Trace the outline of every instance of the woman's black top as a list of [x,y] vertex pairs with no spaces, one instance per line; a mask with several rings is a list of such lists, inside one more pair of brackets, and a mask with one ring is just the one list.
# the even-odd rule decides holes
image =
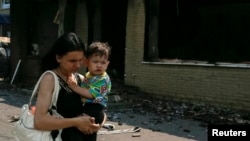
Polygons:
[[[59,76],[58,77],[59,81],[61,89],[60,89],[57,102],[56,109],[57,107],[57,112],[65,118],[70,118],[80,116],[83,112],[83,107],[80,95],[74,92],[70,89],[65,81]],[[85,141],[85,139],[84,134],[74,127],[69,127],[71,128],[67,128],[63,129],[61,136],[63,141]],[[78,85],[80,84],[80,80],[79,73],[78,75],[76,72],[75,77],[78,83]],[[52,136],[56,136],[56,132],[52,132]]]

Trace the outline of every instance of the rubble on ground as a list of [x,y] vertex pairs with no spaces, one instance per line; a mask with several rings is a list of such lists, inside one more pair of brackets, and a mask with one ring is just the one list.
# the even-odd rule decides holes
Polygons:
[[110,95],[110,100],[114,102],[121,103],[128,105],[131,113],[138,114],[153,113],[159,116],[158,122],[160,122],[163,120],[169,122],[175,118],[182,118],[195,120],[200,121],[207,124],[250,124],[250,111],[243,111],[237,110],[221,107],[217,107],[209,105],[202,103],[192,103],[169,100],[161,100],[147,95],[140,92],[137,88],[116,84],[112,90],[112,92]]
[[[118,103],[120,107],[122,104],[127,105],[127,109],[124,110],[131,112],[128,113],[130,118],[133,118],[133,114],[139,114],[152,113],[158,116],[157,122],[161,122],[165,121],[169,122],[176,118],[182,118],[195,120],[203,122],[207,124],[250,124],[250,112],[244,111],[235,110],[227,108],[211,106],[212,105],[207,105],[203,103],[192,103],[169,100],[163,100],[151,97],[137,89],[138,88],[126,86],[119,82],[113,82],[112,92],[109,96],[109,103],[113,104]],[[22,90],[22,89],[11,86],[5,83],[1,82],[0,89],[18,90]],[[119,108],[120,111],[123,108]]]

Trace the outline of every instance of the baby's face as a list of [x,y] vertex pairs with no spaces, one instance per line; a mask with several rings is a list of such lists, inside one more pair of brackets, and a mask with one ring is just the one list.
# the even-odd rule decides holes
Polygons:
[[94,75],[100,75],[104,73],[106,71],[109,64],[109,61],[107,57],[103,55],[104,56],[97,55],[93,55],[89,57],[87,63],[88,66],[87,66],[90,73]]

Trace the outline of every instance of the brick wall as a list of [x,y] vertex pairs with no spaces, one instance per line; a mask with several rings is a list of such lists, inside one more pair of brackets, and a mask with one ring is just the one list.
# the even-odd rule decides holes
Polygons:
[[[203,66],[193,65],[171,64],[166,64],[143,62],[144,46],[145,16],[145,6],[143,2],[145,0],[128,0],[127,22],[126,33],[125,66],[125,76],[124,80],[126,85],[134,86],[152,96],[183,101],[187,101],[197,103],[204,103],[213,105],[238,109],[249,110],[250,108],[250,68],[225,67]],[[76,32],[87,44],[88,30],[87,26],[88,20],[87,15],[87,11],[83,11],[86,5],[83,0],[83,3],[80,3],[77,8],[76,28]]]
[[137,74],[141,71],[137,68],[140,68],[143,57],[144,43],[145,18],[144,5],[143,0],[128,0],[128,6],[126,34],[126,38],[125,59],[125,82],[130,85],[135,85],[135,80],[137,76],[134,74]]
[[125,85],[135,86],[139,88],[143,91],[151,95],[168,99],[168,98],[185,101],[206,103],[212,105],[246,110],[250,110],[250,68],[223,67],[203,66],[187,65],[165,64],[161,64],[143,63],[144,45],[145,15],[145,9],[143,0],[128,0],[127,27],[125,57]]

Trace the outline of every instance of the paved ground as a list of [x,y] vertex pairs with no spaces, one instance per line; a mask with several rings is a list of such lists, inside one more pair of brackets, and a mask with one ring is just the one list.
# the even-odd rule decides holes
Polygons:
[[[134,133],[108,134],[102,134],[98,135],[98,141],[161,141],[184,141],[188,140],[205,141],[207,140],[207,133],[206,128],[203,123],[202,123],[188,119],[182,119],[177,117],[170,120],[169,121],[165,120],[167,116],[157,115],[153,113],[141,112],[143,113],[136,113],[131,110],[128,105],[124,105],[121,103],[112,102],[114,103],[110,103],[110,107],[107,112],[109,120],[106,122],[115,125],[115,129],[119,130],[132,128],[137,127],[141,128],[140,132]],[[0,141],[14,141],[14,138],[11,132],[13,127],[14,122],[10,122],[12,117],[19,114],[21,106],[28,101],[31,91],[27,89],[21,89],[11,90],[10,88],[0,87]],[[108,131],[103,128],[102,131]]]
[[[108,121],[108,123],[111,123],[115,125],[117,129],[123,129],[132,128],[136,126],[141,127],[141,131],[137,133],[116,134],[106,135],[99,135],[98,137],[98,141],[185,141],[190,140],[205,141],[207,140],[206,129],[206,128],[200,126],[200,123],[195,121],[187,120],[176,119],[169,123],[165,122],[157,123],[155,116],[149,115],[145,116],[141,115],[136,115],[132,119],[125,114],[119,114],[122,118],[116,121]],[[125,122],[120,126],[118,125],[119,121]],[[134,137],[134,135],[139,135],[139,137]]]

